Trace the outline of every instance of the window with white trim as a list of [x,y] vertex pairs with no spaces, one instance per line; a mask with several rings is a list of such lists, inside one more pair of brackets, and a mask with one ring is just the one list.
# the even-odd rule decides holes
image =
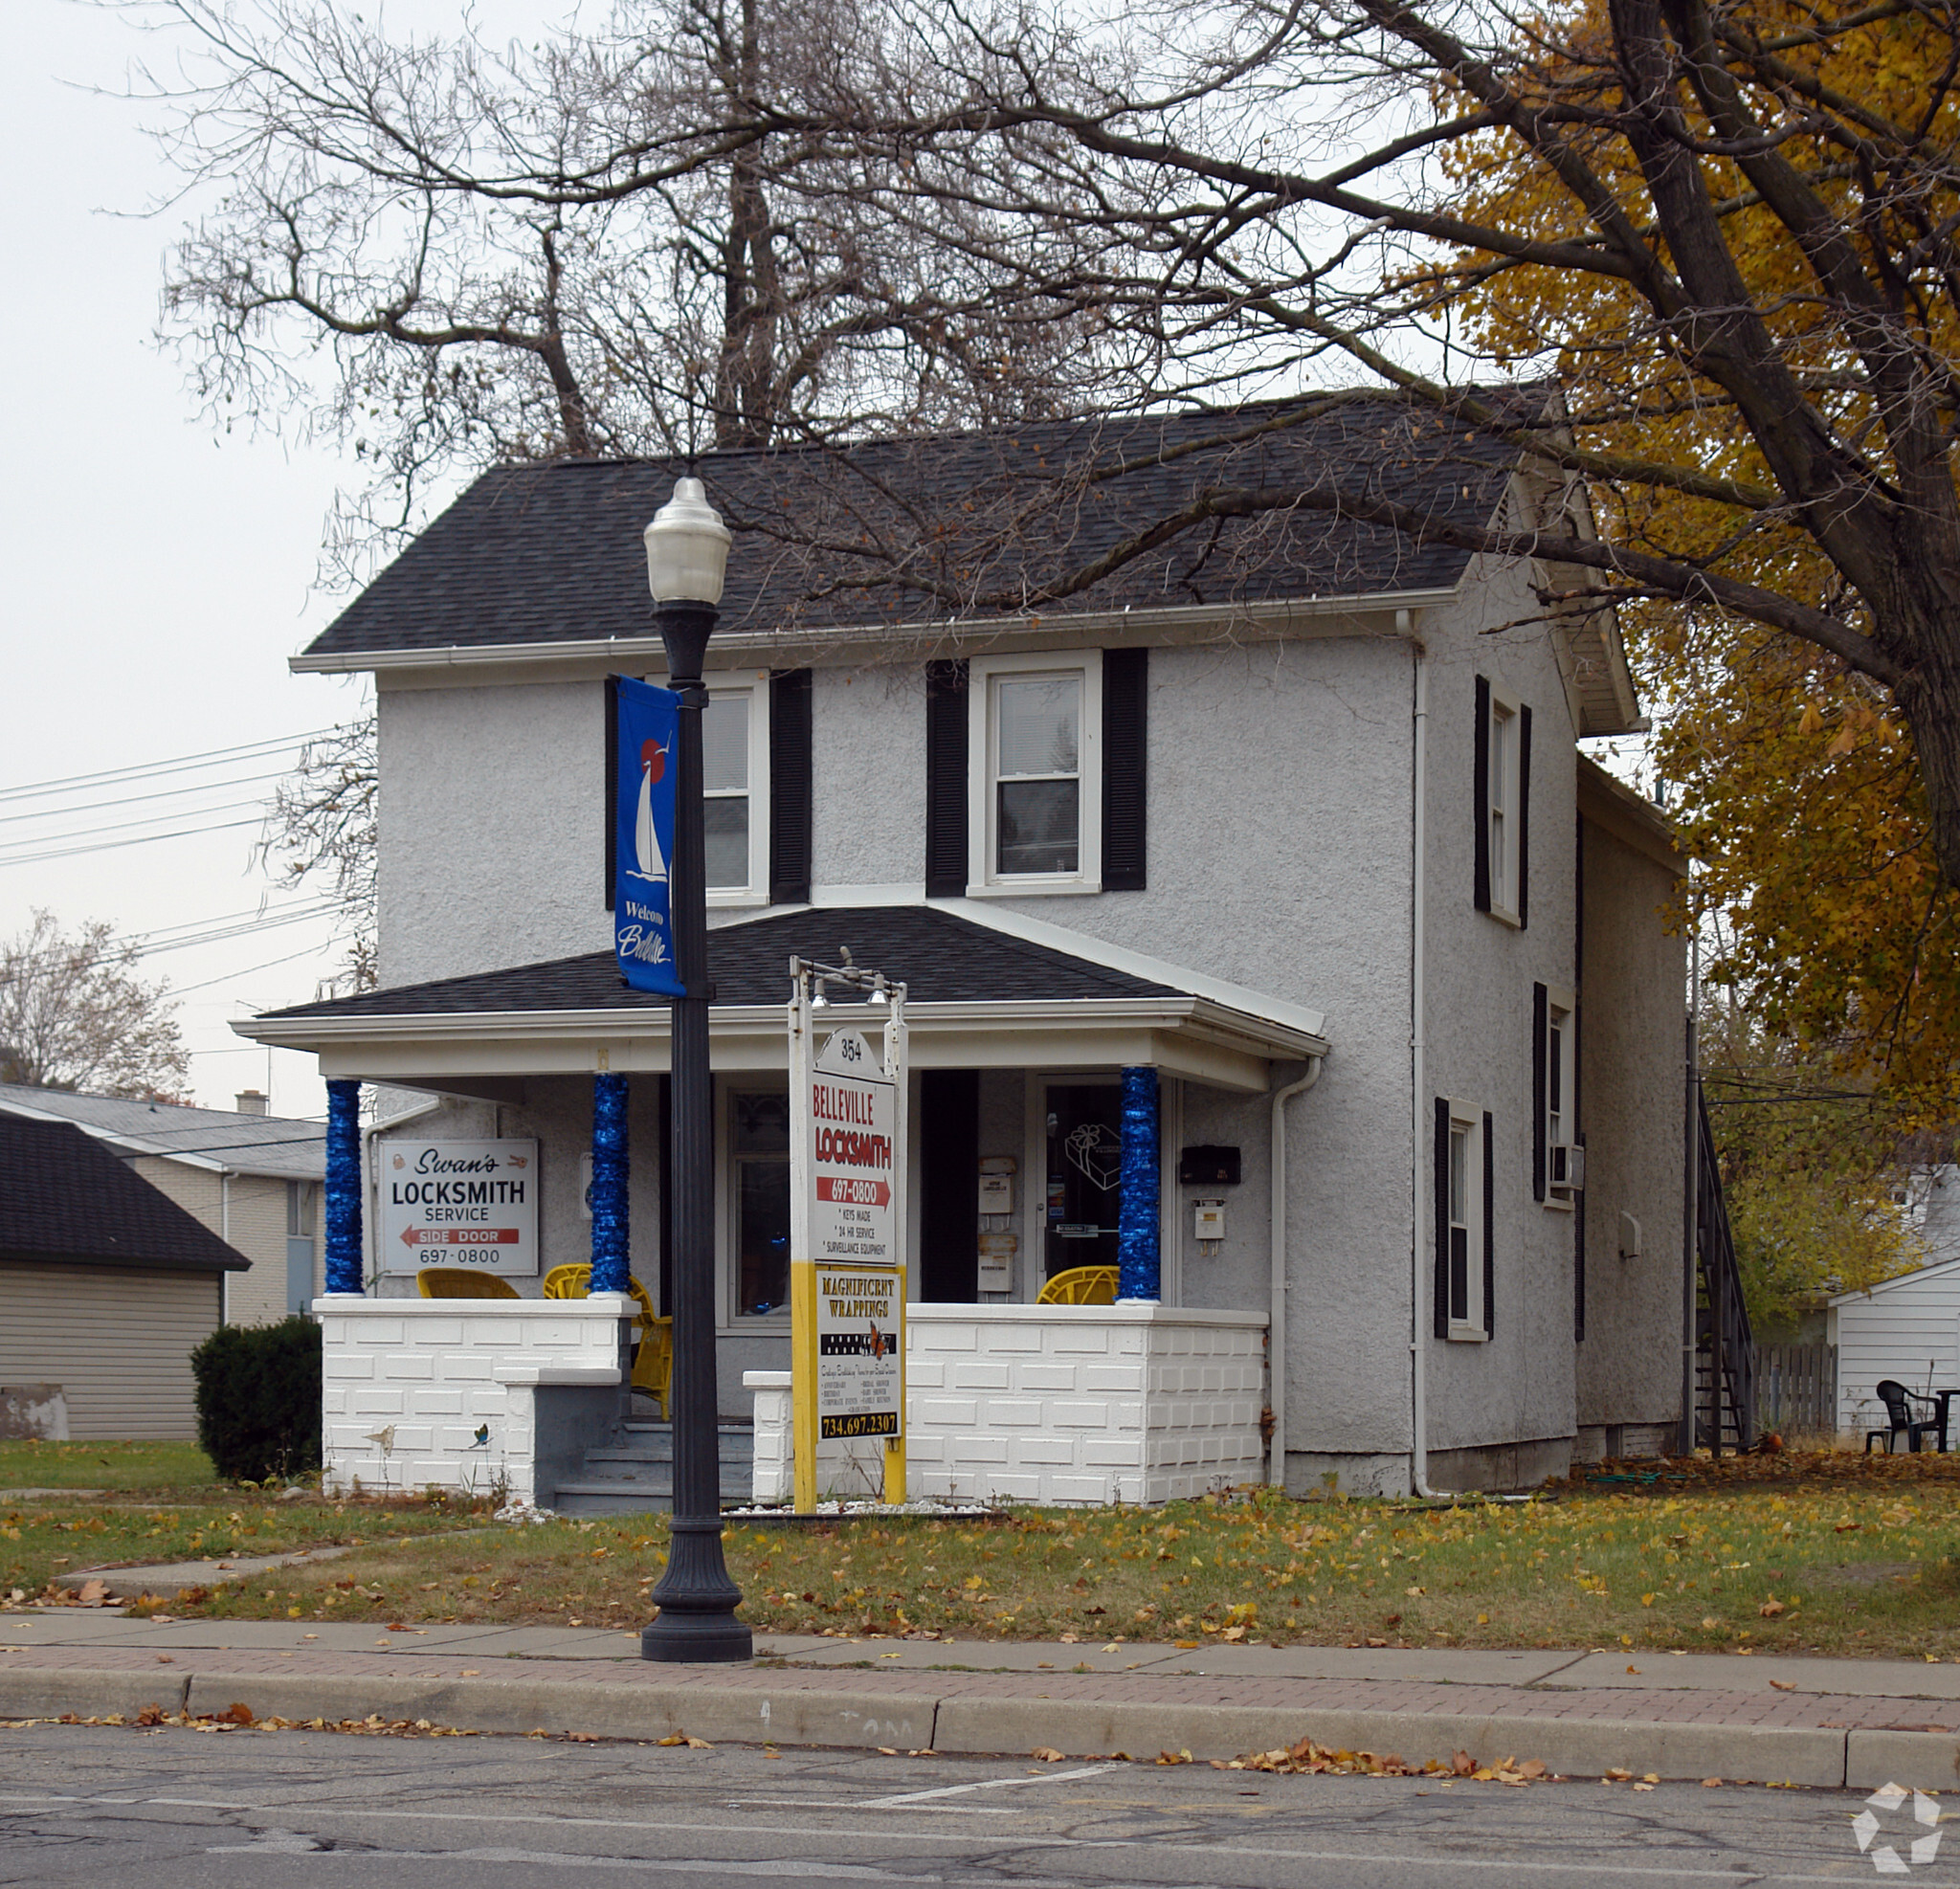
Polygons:
[[[707,904],[711,906],[746,905],[768,901],[769,863],[769,744],[770,693],[767,671],[736,674],[719,673],[704,677],[710,698],[702,716],[703,832]],[[665,678],[648,678],[665,687]]]
[[1447,1336],[1453,1340],[1481,1341],[1486,1337],[1483,1252],[1484,1200],[1483,1120],[1481,1114],[1467,1105],[1450,1103],[1446,1151],[1447,1178],[1443,1192],[1446,1208]]
[[1548,994],[1545,1062],[1546,1098],[1544,1129],[1547,1153],[1547,1206],[1570,1211],[1576,1189],[1583,1185],[1583,1158],[1578,1149],[1575,1053],[1577,1036],[1570,995],[1555,990]]
[[1522,854],[1523,812],[1521,784],[1522,723],[1517,701],[1493,688],[1490,693],[1487,767],[1485,789],[1489,867],[1490,909],[1495,916],[1518,922],[1522,909],[1519,887]]
[[969,891],[1095,891],[1100,887],[1102,806],[1102,654],[1092,651],[1062,655],[1034,654],[973,658],[969,674]]

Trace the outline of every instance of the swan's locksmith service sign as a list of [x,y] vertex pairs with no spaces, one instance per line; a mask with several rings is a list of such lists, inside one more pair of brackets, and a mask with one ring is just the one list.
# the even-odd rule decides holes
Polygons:
[[461,1267],[505,1275],[536,1276],[540,1269],[538,1232],[539,1159],[536,1140],[427,1141],[378,1138],[373,1145],[379,1207],[376,1230],[381,1272],[412,1276],[430,1266]]

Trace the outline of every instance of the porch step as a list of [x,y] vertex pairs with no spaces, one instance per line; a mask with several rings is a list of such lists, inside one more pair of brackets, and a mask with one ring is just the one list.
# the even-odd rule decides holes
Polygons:
[[[672,1511],[673,1503],[673,1433],[671,1424],[635,1420],[624,1425],[615,1440],[589,1449],[581,1474],[558,1485],[550,1505],[562,1514],[583,1516]],[[718,1431],[723,1504],[745,1503],[750,1498],[754,1435],[751,1426],[724,1424]]]

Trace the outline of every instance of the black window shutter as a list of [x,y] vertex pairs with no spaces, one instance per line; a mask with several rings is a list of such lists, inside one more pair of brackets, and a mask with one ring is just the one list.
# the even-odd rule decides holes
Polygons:
[[603,696],[604,717],[604,790],[602,795],[603,828],[604,910],[614,910],[615,895],[617,825],[616,786],[618,767],[618,678],[610,675],[605,680]]
[[969,664],[964,660],[930,662],[926,674],[926,774],[925,893],[929,898],[965,897],[969,878],[968,786],[969,761]]
[[1490,727],[1490,685],[1481,675],[1475,681],[1474,783],[1473,801],[1475,825],[1473,900],[1476,910],[1491,910],[1489,808]]
[[1104,890],[1143,890],[1147,888],[1147,740],[1148,652],[1146,648],[1105,650],[1102,656],[1102,884]]
[[1492,1116],[1487,1110],[1482,1117],[1483,1160],[1482,1189],[1482,1222],[1483,1325],[1485,1337],[1494,1335],[1494,1157]]
[[770,820],[768,895],[771,903],[808,903],[811,892],[813,796],[812,671],[803,668],[770,675],[769,768]]
[[1519,711],[1518,823],[1517,845],[1517,912],[1520,927],[1524,928],[1528,921],[1529,847],[1532,713],[1526,704]]
[[1585,1195],[1581,1192],[1576,1203],[1574,1239],[1574,1342],[1583,1342],[1586,1336],[1586,1312],[1587,1207]]
[[1434,1336],[1447,1340],[1450,1327],[1450,1114],[1447,1100],[1437,1097],[1435,1105],[1435,1162],[1434,1209],[1436,1240]]
[[1532,1189],[1534,1201],[1543,1202],[1547,1197],[1547,1146],[1546,1132],[1549,1077],[1548,1058],[1548,993],[1546,985],[1534,982],[1532,1004],[1532,1100],[1533,1114],[1532,1147]]

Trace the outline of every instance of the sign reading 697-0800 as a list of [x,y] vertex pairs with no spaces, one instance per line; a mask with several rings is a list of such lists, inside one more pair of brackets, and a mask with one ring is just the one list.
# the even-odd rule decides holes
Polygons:
[[378,1201],[376,1234],[381,1272],[412,1276],[430,1266],[461,1267],[501,1274],[535,1275],[539,1272],[538,1217],[539,1165],[536,1140],[427,1141],[378,1138],[374,1145]]

